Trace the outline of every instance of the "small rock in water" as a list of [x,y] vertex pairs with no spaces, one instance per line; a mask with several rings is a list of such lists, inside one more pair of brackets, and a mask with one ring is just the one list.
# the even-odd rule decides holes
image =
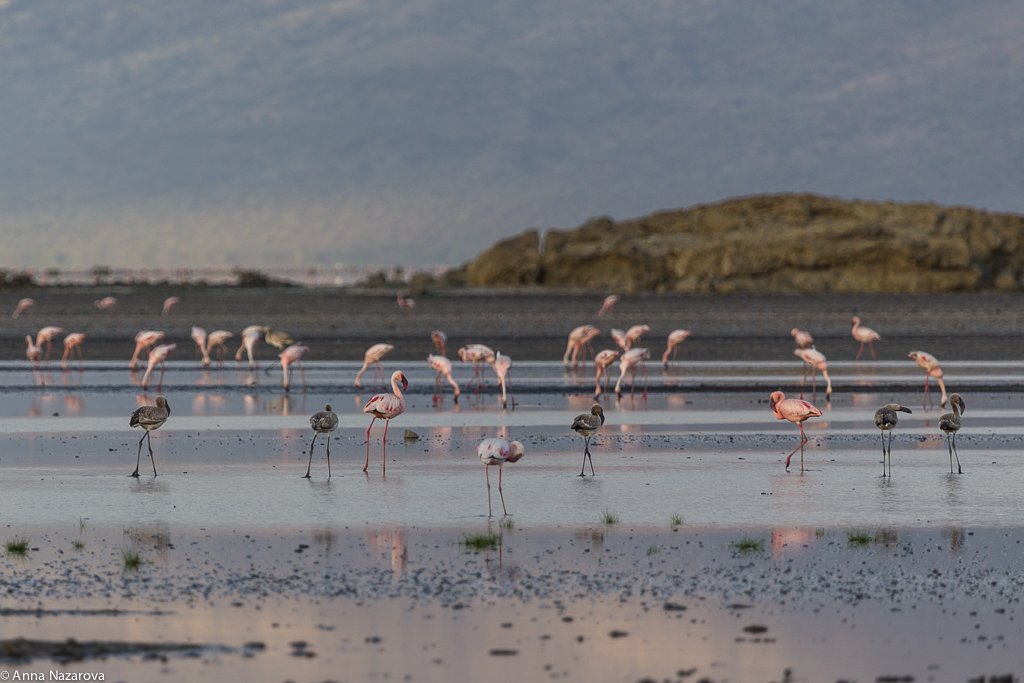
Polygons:
[[404,433],[404,437],[403,437],[405,441],[415,441],[420,438],[418,434],[412,430],[406,429]]

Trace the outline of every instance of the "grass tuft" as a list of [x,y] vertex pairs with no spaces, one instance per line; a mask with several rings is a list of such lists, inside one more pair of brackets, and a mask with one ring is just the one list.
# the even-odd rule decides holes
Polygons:
[[123,570],[128,571],[137,572],[142,564],[141,554],[137,549],[123,548],[121,552],[123,563]]
[[660,551],[660,546],[653,544],[648,547],[647,551],[647,555],[650,556],[658,554]]
[[853,528],[846,532],[849,545],[862,546],[869,545],[875,541],[875,536],[870,530],[861,528]]
[[738,541],[730,543],[730,547],[742,553],[759,552],[764,552],[764,539],[745,536]]
[[84,542],[80,540],[77,540],[73,541],[73,548],[78,551],[84,550],[85,546]]
[[502,535],[488,532],[484,534],[464,534],[460,543],[465,548],[478,551],[496,549],[501,542]]
[[514,529],[514,520],[510,517],[506,517],[501,521],[500,525],[502,529],[510,531]]
[[673,515],[670,519],[670,527],[675,528],[683,525],[684,521],[682,515]]
[[614,525],[620,523],[620,519],[619,515],[610,511],[606,510],[602,514],[600,519],[602,523],[609,526]]
[[23,556],[27,553],[31,539],[27,537],[16,536],[14,539],[10,540],[5,543],[5,548],[8,554]]

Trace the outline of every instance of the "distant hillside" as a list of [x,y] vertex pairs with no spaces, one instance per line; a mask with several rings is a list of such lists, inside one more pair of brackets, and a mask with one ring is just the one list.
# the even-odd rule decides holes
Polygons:
[[623,292],[648,290],[686,292],[942,292],[993,289],[1012,291],[1024,288],[1024,216],[931,204],[849,201],[808,194],[785,194],[745,197],[618,222],[605,218],[596,218],[573,230],[550,230],[543,235],[534,229],[498,243],[463,266],[467,284],[480,287],[533,285],[587,288]]

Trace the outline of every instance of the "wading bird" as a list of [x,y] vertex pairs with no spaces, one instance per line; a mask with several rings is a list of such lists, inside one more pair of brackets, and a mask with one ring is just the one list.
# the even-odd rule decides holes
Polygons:
[[147,369],[143,376],[142,383],[143,388],[147,388],[148,379],[155,365],[159,362],[161,369],[160,379],[158,383],[158,391],[162,386],[162,380],[165,370],[165,361],[170,352],[176,348],[176,343],[156,346],[149,354],[147,365]]
[[151,431],[159,428],[166,422],[171,411],[167,402],[163,396],[157,396],[155,406],[143,406],[134,411],[129,422],[130,427],[141,427],[145,430],[143,436],[140,440],[138,449],[137,464],[135,470],[130,476],[139,478],[139,467],[141,459],[141,448],[143,440],[149,439],[147,444],[155,477],[157,473],[155,465],[155,460],[151,446]]
[[458,385],[451,376],[452,370],[452,365],[450,360],[443,356],[430,354],[427,358],[428,363],[437,373],[435,380],[435,396],[441,394],[441,379],[442,374],[452,386],[454,391],[454,399],[457,403],[460,395],[460,390]]
[[612,328],[610,331],[610,335],[615,343],[625,352],[629,350],[630,346],[630,342],[627,337],[626,332],[620,329]]
[[226,341],[234,335],[231,332],[223,330],[217,330],[209,333],[207,340],[207,356],[209,357],[215,346],[217,349],[217,358],[218,364],[222,365],[228,351]]
[[[512,359],[508,356],[504,355],[499,351],[496,355],[495,360],[492,367],[496,374],[500,384],[502,393],[502,406],[507,407],[506,386],[508,389],[508,393],[511,397],[510,372],[512,365]],[[514,396],[512,396],[513,408],[515,405]]]
[[197,350],[201,356],[201,364],[204,368],[210,365],[210,359],[207,350],[207,342],[208,336],[205,330],[201,327],[193,326],[191,329],[191,337],[196,344]]
[[144,330],[139,332],[135,337],[136,347],[129,365],[129,369],[133,370],[137,367],[139,354],[144,348],[148,351],[160,340],[166,335],[163,331]]
[[488,517],[492,517],[489,477],[489,468],[497,465],[499,473],[499,482],[498,487],[503,507],[503,514],[508,515],[503,498],[502,485],[502,465],[506,463],[515,463],[524,456],[524,448],[521,442],[516,441],[508,442],[504,439],[498,438],[487,438],[480,443],[477,450],[480,459],[485,466],[485,477],[488,493]]
[[599,352],[594,358],[594,363],[596,371],[595,382],[595,391],[594,398],[597,399],[601,393],[601,377],[604,376],[604,391],[607,392],[607,387],[609,375],[608,369],[615,361],[619,355],[618,351],[606,349]]
[[281,351],[287,347],[296,344],[295,340],[287,333],[274,330],[270,327],[263,326],[264,340],[270,345]]
[[56,334],[64,332],[63,328],[52,326],[46,326],[39,330],[37,334],[36,344],[40,346],[45,342],[46,346],[46,351],[44,360],[48,361],[50,357],[52,346],[52,339]]
[[786,457],[785,466],[787,471],[792,457],[797,450],[801,450],[801,472],[804,472],[803,453],[803,447],[808,441],[802,426],[804,421],[812,417],[820,417],[823,413],[811,403],[797,399],[786,399],[784,392],[776,391],[770,395],[770,407],[777,419],[783,419],[799,424],[801,440],[797,447]]
[[236,361],[240,361],[242,352],[244,349],[247,355],[250,369],[255,368],[256,364],[254,356],[255,349],[260,339],[263,330],[262,326],[254,326],[247,326],[242,332],[242,343],[235,356]]
[[626,330],[626,338],[629,349],[635,344],[640,342],[643,335],[650,331],[650,327],[647,325],[635,325]]
[[397,304],[401,309],[411,313],[415,309],[416,305],[415,301],[412,298],[404,297],[401,292],[396,292],[397,300]]
[[814,342],[813,338],[809,332],[801,330],[797,328],[792,328],[791,333],[796,343],[800,348],[805,348],[813,345]]
[[799,348],[794,350],[794,354],[803,360],[806,365],[802,381],[802,387],[806,380],[806,376],[809,370],[812,376],[812,391],[816,397],[816,371],[820,371],[826,381],[826,399],[829,400],[832,392],[832,387],[830,378],[828,374],[826,357],[819,351],[812,347],[811,349]]
[[30,360],[32,366],[34,369],[42,359],[42,350],[40,346],[34,343],[32,338],[30,335],[26,335],[25,339],[27,344],[26,355],[27,359]]
[[662,359],[663,363],[663,367],[667,368],[669,363],[668,359],[670,352],[674,363],[679,345],[692,334],[689,330],[677,329],[669,333],[667,340],[667,347]]
[[34,299],[30,298],[23,298],[19,300],[15,310],[11,313],[13,318],[18,318],[22,314],[28,312],[36,303]]
[[180,298],[172,296],[164,300],[162,311],[162,316],[168,316],[173,310],[180,302]]
[[279,357],[283,372],[283,387],[286,392],[290,392],[290,364],[295,363],[300,370],[303,388],[305,392],[307,387],[304,377],[304,370],[301,364],[301,359],[304,353],[309,350],[306,346],[298,344],[293,344],[284,349],[279,355]]
[[115,308],[118,302],[116,298],[112,296],[108,296],[94,301],[94,307],[100,310],[111,310]]
[[912,410],[895,403],[891,403],[884,406],[876,411],[874,418],[874,423],[880,430],[880,436],[882,441],[883,457],[883,477],[886,476],[885,464],[887,451],[885,437],[885,432],[889,433],[888,455],[889,457],[889,475],[891,478],[891,445],[892,431],[898,422],[898,417],[897,412],[904,412],[912,415]]
[[962,426],[961,416],[966,408],[965,404],[959,394],[954,393],[949,396],[949,401],[952,412],[944,414],[940,417],[938,424],[939,429],[946,434],[948,447],[950,456],[950,472],[953,473],[952,465],[954,456],[956,457],[958,474],[962,474],[962,469],[958,457],[955,444],[955,436]]
[[384,372],[380,360],[395,347],[393,345],[382,343],[378,343],[367,349],[364,354],[364,364],[357,374],[355,380],[355,387],[362,388],[360,379],[371,363],[375,365],[374,380],[374,388],[377,384],[378,372],[383,382]]
[[369,463],[369,444],[370,432],[376,419],[380,418],[385,420],[385,428],[382,441],[383,456],[382,461],[382,473],[386,473],[386,435],[390,419],[402,414],[405,409],[405,401],[401,390],[408,390],[408,381],[401,371],[395,371],[391,378],[393,393],[382,393],[374,396],[363,406],[363,412],[374,416],[367,431],[367,450],[366,463],[362,471],[367,472]]
[[616,295],[608,295],[605,299],[601,308],[597,316],[602,317],[611,313],[615,305],[620,298]]
[[435,330],[431,332],[431,339],[436,349],[441,356],[446,356],[445,348],[447,341],[447,335],[441,330]]
[[851,333],[855,340],[860,342],[860,347],[857,355],[855,361],[859,360],[862,354],[864,347],[864,343],[868,344],[873,360],[877,360],[873,347],[873,341],[881,339],[880,335],[872,329],[860,326],[860,317],[852,317],[852,328]]
[[617,396],[621,396],[621,381],[628,372],[631,378],[631,396],[635,389],[635,375],[638,367],[642,371],[645,379],[643,395],[646,398],[647,390],[647,372],[643,361],[649,357],[649,350],[644,348],[632,348],[624,353],[619,361],[620,367],[620,376],[617,381],[615,388],[615,392]]
[[330,455],[330,438],[331,434],[337,427],[339,423],[338,417],[332,410],[331,404],[327,403],[323,411],[319,411],[310,417],[310,425],[314,432],[314,436],[310,446],[309,459],[309,463],[307,467],[307,471],[303,478],[310,478],[311,463],[316,439],[319,434],[327,434],[327,445],[326,449],[328,469],[328,478],[331,478]]
[[586,350],[589,349],[591,357],[593,354],[593,350],[589,342],[598,336],[600,332],[597,328],[591,325],[583,325],[575,328],[571,331],[568,337],[567,347],[563,357],[563,366],[568,369],[571,365],[574,369],[577,365],[577,358],[582,350],[585,366]]
[[474,370],[474,378],[477,382],[478,389],[483,386],[483,376],[481,370],[480,364],[483,363],[493,364],[495,360],[495,352],[489,347],[482,344],[469,344],[459,349],[458,354],[461,361],[466,362],[472,362]]
[[589,449],[589,442],[591,438],[600,428],[604,424],[605,420],[603,409],[600,403],[594,403],[589,413],[581,414],[576,417],[571,425],[571,429],[585,438],[585,447],[583,465],[581,469],[580,477],[585,477],[584,470],[589,459],[592,472],[592,476],[595,476],[591,455]]
[[72,333],[63,338],[63,343],[64,351],[62,357],[61,365],[62,369],[67,369],[69,356],[70,355],[72,362],[76,350],[80,361],[80,369],[84,369],[84,360],[80,346],[85,338],[85,334],[81,333]]
[[913,350],[907,356],[911,358],[926,372],[923,409],[926,409],[929,396],[929,391],[930,377],[936,378],[941,391],[941,398],[940,407],[944,407],[947,401],[947,397],[943,379],[943,372],[937,359],[932,355],[926,352],[917,350]]

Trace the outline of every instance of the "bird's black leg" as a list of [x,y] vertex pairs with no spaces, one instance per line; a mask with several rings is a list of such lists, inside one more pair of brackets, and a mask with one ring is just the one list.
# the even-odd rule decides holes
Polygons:
[[949,434],[947,434],[947,447],[949,452],[950,458],[950,473],[953,474],[952,462],[953,458],[952,457],[952,448]]
[[588,455],[589,455],[588,446],[589,436],[585,440],[585,450],[584,454],[583,463],[581,469],[580,477],[585,477],[585,468]]
[[330,443],[330,433],[328,433],[327,452],[328,475],[328,479],[331,477],[330,456],[330,451],[329,447]]
[[157,473],[155,465],[155,458],[151,446],[151,432],[147,430],[147,445],[154,473],[154,476],[157,476]]
[[130,476],[137,478],[139,477],[139,467],[141,459],[141,450],[142,442],[146,437],[148,433],[144,431],[144,433],[141,438],[138,447],[137,465],[134,471]]
[[303,478],[310,478],[311,463],[315,442],[319,432],[315,432],[310,448],[309,453],[309,462],[307,468],[307,472]]
[[[957,464],[958,474],[962,474],[962,468],[959,462],[958,455],[956,451],[955,440],[955,431],[952,435],[952,444],[953,452],[956,457]],[[951,470],[952,472],[952,467]]]

